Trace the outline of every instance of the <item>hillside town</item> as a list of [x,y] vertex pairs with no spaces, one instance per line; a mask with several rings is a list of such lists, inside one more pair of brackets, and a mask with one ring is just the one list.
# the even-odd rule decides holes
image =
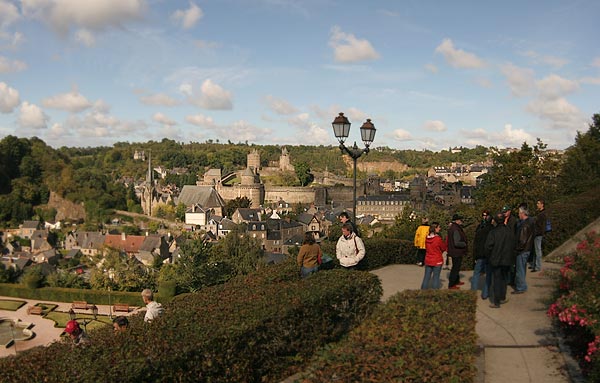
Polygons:
[[[152,166],[152,159],[142,151],[136,151],[133,158],[138,161],[148,161],[148,171],[145,180],[122,179],[124,187],[133,185],[145,216],[153,217],[162,205],[185,206],[185,220],[152,234],[146,225],[139,227],[143,235],[133,235],[117,231],[120,223],[118,217],[100,231],[83,231],[74,223],[63,240],[58,241],[55,231],[62,229],[61,222],[24,221],[18,229],[5,229],[1,238],[3,245],[2,264],[20,272],[32,265],[41,265],[45,273],[50,274],[60,263],[69,265],[72,273],[86,273],[86,264],[78,261],[83,256],[91,258],[111,249],[134,259],[142,265],[150,267],[158,262],[165,263],[177,263],[181,233],[199,231],[204,241],[217,242],[239,226],[259,242],[267,259],[288,254],[290,248],[301,245],[304,233],[309,232],[318,240],[328,237],[341,211],[351,211],[353,206],[352,180],[326,172],[316,174],[314,182],[307,187],[266,185],[260,177],[282,171],[294,171],[287,148],[282,147],[279,161],[271,161],[268,167],[261,167],[259,151],[253,150],[247,156],[247,167],[236,172],[223,175],[220,169],[208,169],[195,185],[185,185],[180,189],[173,184],[162,185],[157,181],[172,173],[180,174],[188,172],[185,168],[167,169],[161,166]],[[470,204],[474,202],[472,192],[492,166],[491,162],[467,164],[453,163],[449,166],[436,166],[408,181],[383,179],[375,174],[369,174],[360,184],[357,191],[356,212],[357,224],[374,227],[393,223],[395,218],[405,212],[426,211],[432,204],[450,208],[458,204]],[[228,217],[225,211],[226,202],[236,198],[245,198],[250,201],[250,207],[239,207]]]

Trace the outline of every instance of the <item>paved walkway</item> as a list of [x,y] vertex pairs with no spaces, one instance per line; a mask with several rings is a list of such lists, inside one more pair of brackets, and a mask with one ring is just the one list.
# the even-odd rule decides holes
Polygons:
[[[510,300],[499,309],[490,308],[489,300],[482,300],[478,291],[477,323],[476,329],[483,352],[478,362],[479,376],[477,382],[496,383],[513,383],[530,382],[561,383],[571,382],[566,366],[569,362],[560,351],[550,320],[546,315],[547,301],[554,287],[552,279],[543,273],[527,273],[528,293],[517,295],[508,294]],[[423,268],[415,265],[391,265],[372,272],[381,278],[384,291],[384,300],[399,291],[419,288],[424,273]],[[466,283],[460,290],[469,290],[472,271],[463,271],[460,279]],[[447,286],[447,278],[449,271],[443,270],[442,275],[442,286]],[[556,265],[545,265],[548,269],[559,267]]]
[[[15,345],[5,348],[4,345],[0,345],[0,357],[4,357],[40,345],[47,345],[59,339],[64,329],[54,327],[55,322],[38,315],[27,313],[27,308],[38,303],[53,304],[59,305],[54,311],[67,312],[71,309],[71,303],[43,301],[0,296],[0,299],[11,300],[26,301],[27,303],[15,311],[0,310],[0,319],[15,319],[33,324],[31,330],[36,334],[32,339],[24,341],[17,341]],[[99,315],[109,315],[109,305],[97,305]],[[116,315],[132,315],[138,310],[132,310],[127,314],[121,312]],[[91,314],[91,310],[74,310],[77,312]]]

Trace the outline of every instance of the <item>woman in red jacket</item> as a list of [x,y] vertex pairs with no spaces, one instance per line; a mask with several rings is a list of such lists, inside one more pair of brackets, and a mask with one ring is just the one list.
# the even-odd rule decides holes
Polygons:
[[431,288],[438,289],[441,287],[440,276],[441,271],[444,260],[443,259],[443,252],[447,250],[447,244],[441,237],[439,234],[441,230],[440,224],[437,222],[433,222],[430,226],[429,233],[426,240],[425,271],[421,289],[428,289],[431,282]]

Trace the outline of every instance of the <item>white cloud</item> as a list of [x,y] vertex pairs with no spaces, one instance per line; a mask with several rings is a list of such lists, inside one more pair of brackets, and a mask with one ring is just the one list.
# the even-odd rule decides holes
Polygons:
[[214,110],[229,110],[233,109],[232,97],[231,93],[227,91],[217,84],[212,82],[209,78],[202,83],[199,97],[190,97],[191,102],[205,109]]
[[299,136],[301,138],[297,141],[301,144],[306,144],[305,137],[310,137],[311,144],[320,145],[325,145],[331,143],[331,136],[328,130],[321,127],[315,123],[311,123],[307,132],[302,132],[303,134]]
[[519,147],[523,142],[527,142],[531,143],[534,142],[534,137],[522,129],[513,129],[512,124],[505,124],[503,131],[499,133],[495,133],[489,136],[494,142],[498,142],[503,144],[507,147]]
[[328,44],[334,49],[334,55],[335,61],[348,63],[349,62],[353,62],[378,59],[380,57],[379,53],[375,50],[369,41],[365,39],[358,39],[352,34],[342,32],[339,26],[334,26],[331,31],[331,36]]
[[452,66],[458,68],[481,68],[485,66],[485,62],[479,58],[474,54],[455,48],[451,39],[446,38],[435,50],[436,53],[441,53],[444,57],[447,62]]
[[164,125],[171,126],[177,125],[177,122],[171,119],[167,116],[162,113],[158,112],[154,114],[152,118],[154,121]]
[[309,117],[310,117],[308,113],[301,113],[297,115],[289,118],[288,121],[289,124],[295,126],[299,128],[308,128],[310,125]]
[[491,81],[487,78],[481,77],[479,77],[474,80],[476,84],[484,88],[486,88],[488,89],[493,87],[493,85]]
[[565,65],[570,61],[558,57],[547,55],[542,55],[534,51],[530,51],[522,52],[523,55],[532,59],[534,63],[540,63],[551,66],[558,69]]
[[173,13],[171,17],[174,21],[180,24],[181,28],[186,29],[190,29],[195,26],[198,21],[203,17],[203,11],[197,5],[192,2],[189,3],[190,7],[185,10],[178,10]]
[[506,77],[510,87],[512,94],[518,97],[527,95],[533,90],[534,86],[534,73],[532,69],[518,67],[512,64],[513,63],[509,63],[501,66],[501,71]]
[[93,106],[92,103],[84,96],[79,93],[76,89],[75,89],[68,93],[60,94],[47,98],[42,101],[42,105],[48,108],[59,109],[68,111],[72,113],[78,113]]
[[175,106],[180,104],[179,101],[167,95],[162,93],[148,95],[144,96],[140,96],[140,100],[143,104],[147,105],[164,106]]
[[84,1],[78,0],[22,0],[22,11],[24,16],[40,20],[47,23],[58,33],[64,37],[72,29],[85,29],[89,31],[101,31],[111,27],[118,27],[129,21],[140,19],[146,8],[147,4],[146,0],[88,0]]
[[566,79],[554,74],[552,74],[537,82],[537,86],[541,97],[547,99],[554,99],[558,98],[562,96],[573,92],[579,88],[577,82]]
[[401,129],[397,129],[392,132],[392,138],[397,141],[409,141],[413,140],[411,133],[405,130]]
[[84,28],[78,30],[75,34],[75,41],[76,41],[82,44],[87,47],[92,47],[95,43],[95,38],[93,34],[88,30]]
[[2,0],[0,0],[0,29],[3,29],[9,26],[18,20],[20,17],[18,9],[15,5],[9,2]]
[[429,63],[425,65],[425,69],[431,73],[438,73],[439,69],[433,64]]
[[443,132],[447,130],[446,126],[443,121],[437,120],[429,120],[424,123],[423,127],[425,130],[437,132]]
[[600,57],[596,57],[593,61],[591,66],[600,67]]
[[461,135],[467,138],[472,139],[487,139],[488,135],[488,134],[485,130],[481,128],[480,128],[475,129],[470,131],[466,130],[461,130]]
[[270,95],[265,96],[265,100],[269,108],[274,112],[281,115],[288,115],[292,114],[297,113],[298,110],[291,104],[287,101],[283,99],[276,98]]
[[32,129],[36,130],[41,129],[45,129],[49,118],[44,113],[42,109],[36,105],[28,103],[29,102],[25,101],[21,104],[20,110],[20,114],[18,120],[20,127],[28,129]]
[[205,116],[201,114],[196,114],[198,115],[194,115],[186,116],[186,121],[194,125],[198,126],[211,128],[216,126],[213,119],[210,117]]
[[585,129],[586,125],[585,120],[580,110],[575,106],[570,103],[564,98],[560,97],[561,98],[549,99],[538,98],[534,100],[527,105],[527,111],[537,116],[541,119],[549,123],[550,128],[557,129],[564,129],[572,131]]
[[19,72],[24,70],[27,68],[27,64],[23,62],[18,60],[14,60],[12,61],[7,58],[3,56],[0,56],[0,73],[4,73]]
[[19,105],[20,101],[20,97],[19,93],[16,89],[9,87],[5,82],[0,82],[0,112],[5,113],[11,113]]

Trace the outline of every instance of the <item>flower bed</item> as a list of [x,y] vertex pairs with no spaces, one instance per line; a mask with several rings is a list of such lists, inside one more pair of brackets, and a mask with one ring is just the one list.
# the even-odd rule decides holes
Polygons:
[[576,253],[564,258],[565,263],[560,272],[559,285],[559,297],[549,308],[547,313],[550,317],[554,318],[564,332],[567,343],[571,348],[574,355],[578,360],[584,374],[592,381],[600,381],[600,355],[597,350],[600,345],[600,285],[598,279],[600,275],[600,235],[594,232],[587,234],[585,240],[578,244]]

